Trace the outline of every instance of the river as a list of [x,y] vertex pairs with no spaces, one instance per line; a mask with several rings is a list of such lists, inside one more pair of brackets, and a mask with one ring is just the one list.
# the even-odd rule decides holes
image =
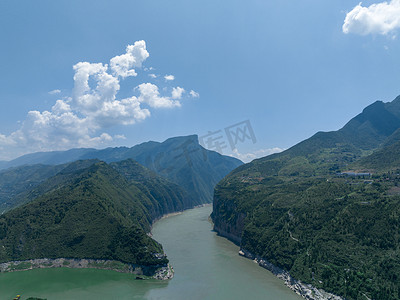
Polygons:
[[238,255],[239,248],[227,240],[216,235],[208,218],[211,212],[211,205],[189,210],[181,214],[162,219],[155,223],[152,232],[155,239],[162,243],[170,261],[175,270],[175,276],[172,280],[165,282],[150,280],[141,281],[133,279],[133,275],[104,270],[82,269],[42,269],[20,272],[0,274],[0,300],[10,300],[18,294],[23,295],[22,300],[28,297],[41,297],[50,300],[101,299],[193,299],[268,299],[297,300],[302,299],[286,287],[283,282],[266,270],[249,260]]

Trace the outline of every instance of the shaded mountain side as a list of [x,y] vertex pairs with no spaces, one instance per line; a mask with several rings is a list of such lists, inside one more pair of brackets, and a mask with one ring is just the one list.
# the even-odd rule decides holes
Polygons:
[[0,171],[0,212],[6,211],[21,204],[26,203],[51,190],[57,188],[57,186],[64,184],[66,180],[73,180],[68,178],[70,174],[79,170],[86,168],[100,160],[88,160],[84,161],[79,161],[69,164],[57,165],[53,166],[47,165],[41,165],[23,166]]
[[4,169],[8,167],[8,161],[0,161],[0,169]]
[[[215,230],[239,244],[243,248],[290,272],[293,277],[349,299],[400,299],[400,257],[398,251],[400,244],[399,234],[400,226],[400,176],[398,171],[387,173],[388,169],[399,168],[399,137],[400,96],[390,103],[376,102],[365,109],[338,131],[325,133],[321,132],[283,152],[255,160],[236,169],[218,183],[215,189],[212,215]],[[356,166],[361,169],[374,169],[373,177],[337,175]]]
[[157,219],[166,214],[185,210],[193,206],[193,201],[184,189],[174,183],[170,182],[131,159],[119,162],[111,163],[110,166],[116,170],[126,178],[129,182],[134,182],[135,186],[141,190],[147,197],[151,201],[144,204],[150,215],[152,221]]
[[31,189],[43,182],[46,179],[54,175],[65,166],[56,166],[34,165],[32,166],[26,166],[14,168],[9,169],[5,171],[0,171],[0,213],[5,210],[12,206],[11,200],[19,194]]
[[399,141],[400,141],[400,128],[396,130],[391,136],[386,139],[382,146],[382,147],[391,145]]
[[385,104],[385,108],[393,114],[398,118],[400,118],[400,96],[397,96],[393,101],[386,103]]
[[7,168],[28,165],[42,164],[47,165],[54,165],[63,164],[75,161],[80,159],[80,158],[88,153],[91,153],[98,150],[91,148],[80,148],[78,149],[72,149],[65,151],[40,152],[25,155],[4,163],[0,164],[0,168]]
[[262,182],[241,182],[242,186],[238,187],[232,182],[223,181],[215,190],[213,218],[216,229],[219,233],[238,242],[241,248],[249,251],[288,271],[294,278],[350,299],[359,299],[363,293],[372,299],[399,299],[400,280],[397,275],[400,270],[400,263],[398,251],[400,244],[398,236],[400,225],[400,198],[397,186],[400,181],[400,176],[395,176],[389,180],[384,176],[375,178],[371,185],[363,179],[330,177],[326,178],[300,178],[295,181],[288,181],[283,178],[275,178]]
[[394,105],[395,103],[400,102],[400,98],[396,98],[393,102],[393,105],[383,103],[382,101],[377,101],[364,109],[363,112],[354,118],[349,122],[339,131],[346,137],[348,143],[352,143],[356,147],[366,150],[374,149],[381,145],[387,137],[391,136],[400,126],[400,117],[398,116],[400,111],[396,111],[400,106]]
[[[123,161],[111,163],[110,166],[124,177],[129,182],[142,192],[146,197],[142,198],[142,204],[144,205],[149,216],[149,223],[157,219],[166,214],[179,211],[193,207],[193,201],[185,190],[179,186],[165,179],[131,159]],[[94,164],[101,162],[95,158],[91,160],[81,160],[68,164],[53,166],[28,166],[17,168],[19,172],[23,172],[27,168],[51,170],[54,174],[55,170],[60,170],[57,174],[49,178],[44,178],[34,186],[26,189],[9,199],[7,203],[3,205],[5,211],[31,201],[42,195],[76,181],[75,173],[79,171],[87,168]],[[9,172],[4,171],[5,175]]]
[[243,172],[244,177],[247,173],[256,173],[262,176],[270,176],[274,175],[283,176],[315,176],[327,174],[334,174],[339,171],[348,168],[350,164],[362,157],[370,154],[376,149],[382,146],[386,143],[392,143],[397,141],[400,136],[399,130],[400,126],[400,96],[388,103],[377,101],[367,107],[358,115],[349,121],[344,127],[337,131],[327,132],[319,132],[309,138],[282,152],[255,160],[234,170],[235,175]]
[[194,200],[195,205],[212,202],[213,192],[215,184],[231,171],[243,163],[235,158],[221,155],[216,152],[204,149],[198,142],[198,137],[194,135],[192,136],[172,138],[160,144],[156,144],[153,142],[145,143],[131,148],[130,155],[136,160],[143,165],[169,180],[183,187]]
[[66,151],[62,151],[35,153],[26,155],[1,165],[5,168],[23,165],[44,164],[62,164],[78,160],[97,159],[107,162],[115,162],[131,158],[160,175],[185,189],[192,201],[192,206],[212,202],[213,190],[216,183],[231,171],[243,163],[239,160],[231,157],[221,155],[213,151],[207,150],[200,146],[196,134],[191,136],[171,138],[161,143],[152,141],[135,146],[131,148],[125,147],[109,148],[101,150],[91,149],[73,149]]
[[151,219],[144,204],[147,198],[135,185],[129,182],[119,173],[103,162],[98,162],[86,168],[71,172],[59,186],[41,195],[31,202],[14,209],[0,216],[0,262],[38,258],[59,258],[57,257],[108,259],[129,263],[143,265],[156,265],[168,262],[163,254],[161,245],[150,238],[145,232],[149,230]]
[[350,166],[353,169],[367,170],[373,173],[380,172],[391,171],[395,171],[399,172],[400,168],[400,137],[397,142],[393,142],[387,143],[385,147],[379,149],[370,155],[366,157],[362,158]]

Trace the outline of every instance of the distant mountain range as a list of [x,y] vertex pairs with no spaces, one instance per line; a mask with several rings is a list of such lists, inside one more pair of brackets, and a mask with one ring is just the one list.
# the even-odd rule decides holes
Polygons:
[[29,154],[2,164],[3,169],[0,173],[0,211],[13,206],[21,198],[19,194],[25,192],[58,172],[67,163],[79,160],[96,159],[109,163],[129,159],[133,159],[154,172],[160,175],[169,181],[178,185],[185,190],[190,199],[190,207],[206,203],[211,203],[213,195],[213,190],[217,182],[243,162],[235,158],[221,155],[216,152],[207,150],[200,145],[196,134],[191,136],[170,138],[162,143],[150,141],[130,148],[126,147],[110,148],[101,150],[91,149],[74,149],[66,151],[45,152]]
[[[197,136],[170,138],[163,143],[149,142],[130,148],[110,148],[102,150],[88,149],[76,149],[63,152],[35,153],[17,159],[2,165],[9,168],[0,171],[0,208],[2,212],[0,219],[0,263],[38,259],[54,259],[58,258],[106,260],[114,264],[124,264],[123,269],[132,266],[152,277],[160,267],[165,267],[168,262],[161,245],[148,236],[152,222],[166,214],[179,211],[210,202],[215,184],[236,167],[243,163],[239,160],[206,150],[199,145]],[[27,269],[33,266],[29,261],[22,264]],[[165,276],[162,270],[161,277]]]
[[340,130],[331,132],[320,132],[285,151],[255,160],[236,169],[221,181],[215,189],[213,217],[215,230],[239,244],[241,248],[276,265],[302,281],[350,299],[400,299],[400,236],[400,161],[400,96],[388,103],[378,101],[365,108],[361,113],[352,119]]

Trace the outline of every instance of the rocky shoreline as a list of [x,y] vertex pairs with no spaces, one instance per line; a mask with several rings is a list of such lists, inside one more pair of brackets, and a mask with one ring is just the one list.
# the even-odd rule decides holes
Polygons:
[[288,271],[286,271],[276,266],[264,259],[253,254],[245,249],[241,249],[239,252],[239,255],[255,261],[258,265],[268,270],[272,273],[279,278],[284,281],[285,285],[287,286],[297,294],[301,296],[306,299],[313,300],[344,300],[344,298],[327,292],[321,289],[318,289],[309,284],[306,284],[300,281],[293,278]]
[[111,270],[123,273],[128,273],[136,275],[136,279],[148,279],[153,278],[159,280],[167,280],[173,278],[174,274],[172,266],[168,264],[167,265],[151,266],[143,266],[123,263],[118,261],[111,260],[91,259],[58,258],[57,259],[43,258],[41,259],[35,259],[20,261],[9,261],[11,262],[0,263],[0,272],[9,272],[22,271],[41,268],[87,268]]

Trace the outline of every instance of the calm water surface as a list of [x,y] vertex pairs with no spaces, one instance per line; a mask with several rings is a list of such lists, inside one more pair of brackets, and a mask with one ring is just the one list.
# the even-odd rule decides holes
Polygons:
[[21,294],[23,299],[32,296],[45,298],[49,300],[68,299],[94,299],[98,300],[107,299],[233,299],[262,299],[297,300],[302,299],[284,286],[283,282],[251,261],[237,255],[239,248],[223,238],[216,236],[208,219],[212,208],[209,206],[190,210],[178,215],[165,218],[157,222],[153,228],[153,238],[162,243],[175,270],[175,277],[167,283],[153,280],[139,281],[133,279],[132,275],[119,273],[111,271],[84,269],[46,269],[0,274],[0,299],[12,299],[17,294]]

